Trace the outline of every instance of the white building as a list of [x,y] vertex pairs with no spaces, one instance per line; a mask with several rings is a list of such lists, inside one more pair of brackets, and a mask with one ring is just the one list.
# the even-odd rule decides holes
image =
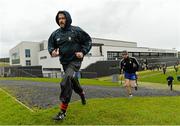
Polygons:
[[24,41],[20,43],[9,51],[10,57],[10,65],[14,65],[29,66],[33,66],[38,65],[38,55],[37,55],[39,52],[40,51],[39,44],[38,42],[30,42]]
[[[98,61],[103,60],[116,60],[120,58],[121,52],[126,49],[129,53],[131,57],[132,56],[140,58],[144,58],[163,57],[178,57],[177,53],[179,53],[174,49],[159,49],[155,48],[137,47],[137,43],[135,42],[131,42],[115,40],[104,39],[96,38],[92,38],[93,44],[91,51],[85,56],[82,64],[81,69],[85,68],[89,65]],[[42,65],[44,74],[45,73],[50,71],[48,70],[55,70],[61,68],[62,71],[62,67],[59,62],[59,57],[53,58],[49,55],[47,48],[49,43],[45,40],[41,42],[22,42],[12,49],[10,51],[10,65],[20,65],[25,66],[32,65],[30,66],[38,65]]]

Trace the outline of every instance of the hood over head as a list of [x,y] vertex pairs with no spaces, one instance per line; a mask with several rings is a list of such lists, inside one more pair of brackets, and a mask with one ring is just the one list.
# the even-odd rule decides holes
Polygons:
[[69,12],[65,11],[59,11],[56,16],[56,22],[59,26],[58,16],[60,13],[64,14],[66,18],[66,22],[64,30],[65,29],[66,29],[70,27],[72,22],[71,15],[70,16]]

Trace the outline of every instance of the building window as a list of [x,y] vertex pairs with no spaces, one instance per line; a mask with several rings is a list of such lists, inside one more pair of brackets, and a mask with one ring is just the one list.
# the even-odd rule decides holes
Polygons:
[[132,52],[128,52],[128,54],[131,58],[133,53]]
[[175,54],[173,53],[166,53],[166,57],[175,57]]
[[156,52],[151,52],[151,54],[150,52],[151,56],[158,56],[158,53]]
[[159,56],[162,57],[163,55],[163,53],[159,53]]
[[17,52],[16,52],[11,55],[12,61],[11,59],[12,63],[13,64],[20,64],[20,60],[19,53]]
[[108,51],[107,54],[107,60],[116,60],[121,59],[120,54],[120,52],[114,52]]
[[44,43],[41,43],[40,46],[40,51],[44,50]]
[[26,60],[26,66],[31,66],[31,60]]
[[140,56],[149,56],[149,52],[140,52]]
[[103,56],[102,50],[102,46],[98,47],[100,48],[100,55]]
[[12,59],[12,64],[20,64],[20,59]]
[[141,53],[137,52],[133,52],[132,55],[134,57],[139,57],[139,54]]
[[47,59],[47,56],[43,56],[41,57],[39,58],[41,59]]
[[25,57],[31,57],[30,53],[30,49],[25,49]]

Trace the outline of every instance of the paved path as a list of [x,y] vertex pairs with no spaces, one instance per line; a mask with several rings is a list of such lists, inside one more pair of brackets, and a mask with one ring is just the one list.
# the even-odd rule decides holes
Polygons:
[[[51,107],[58,104],[59,102],[60,87],[59,84],[51,83],[40,82],[22,81],[21,81],[20,81],[0,80],[0,88],[2,88],[13,94],[19,100],[29,106],[32,107],[46,108]],[[89,98],[98,98],[117,97],[127,97],[126,93],[123,87],[98,86],[82,86],[86,92],[86,96],[89,100]],[[172,91],[165,89],[157,89],[153,88],[143,87],[139,86],[138,91],[133,91],[133,95],[136,96],[175,96],[180,95],[180,91]],[[73,93],[71,101],[74,101],[79,100],[79,96],[77,94]]]

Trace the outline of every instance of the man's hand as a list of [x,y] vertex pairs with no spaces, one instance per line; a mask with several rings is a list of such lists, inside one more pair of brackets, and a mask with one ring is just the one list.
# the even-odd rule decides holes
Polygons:
[[76,52],[75,54],[77,58],[81,58],[80,59],[84,57],[82,56],[84,56],[82,52]]
[[119,77],[121,80],[123,79],[124,75],[122,74],[120,74]]
[[123,78],[123,74],[121,74],[119,75],[120,81],[121,86],[123,83],[122,84]]
[[140,78],[139,77],[139,73],[138,72],[134,73],[136,74],[136,79]]
[[59,56],[59,48],[58,48],[54,50],[53,50],[51,55],[52,57],[56,57]]

